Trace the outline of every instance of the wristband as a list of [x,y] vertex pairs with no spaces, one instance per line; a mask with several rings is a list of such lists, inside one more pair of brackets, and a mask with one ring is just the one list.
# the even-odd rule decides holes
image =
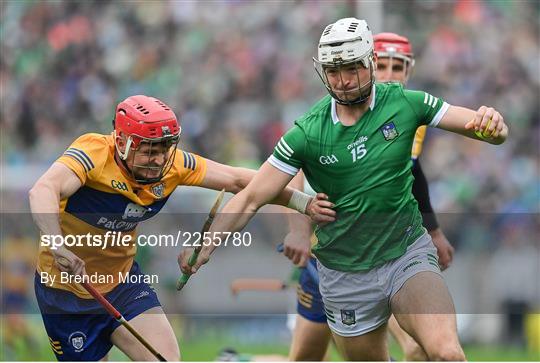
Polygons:
[[293,193],[286,207],[296,210],[301,213],[306,214],[306,210],[307,206],[312,198],[312,196],[297,190],[293,190]]

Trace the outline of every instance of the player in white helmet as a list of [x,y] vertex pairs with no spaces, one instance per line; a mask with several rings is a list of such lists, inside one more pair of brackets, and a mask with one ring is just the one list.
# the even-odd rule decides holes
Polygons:
[[[289,358],[293,360],[323,360],[331,337],[318,286],[318,282],[307,269],[303,269],[300,275],[298,291],[297,316]],[[405,86],[411,74],[415,63],[411,44],[406,37],[393,33],[379,33],[373,37],[375,52],[377,56],[376,78],[377,82],[399,82]],[[418,159],[426,132],[426,126],[420,126],[416,132],[411,155],[413,163],[412,170],[415,178],[412,189],[423,217],[423,224],[432,238],[437,249],[441,270],[445,269],[450,265],[453,255],[453,249],[438,225],[430,202],[428,185]],[[297,225],[303,222],[311,223],[290,214],[292,228],[284,243],[284,252],[287,257],[303,266],[308,262],[316,266],[316,259],[312,257],[308,259],[305,257],[311,247],[309,227]],[[427,356],[423,350],[397,323],[396,319],[392,316],[389,320],[389,330],[401,347],[407,361],[426,360]],[[300,171],[290,184],[303,191],[304,185],[304,175]]]
[[[375,61],[372,35],[366,22],[355,18],[344,18],[326,27],[319,42],[318,55],[314,60],[317,71],[330,95],[323,98],[295,122],[294,126],[280,139],[273,153],[244,190],[231,199],[216,218],[210,231],[238,231],[246,225],[255,211],[281,191],[301,169],[315,192],[327,194],[334,207],[334,213],[327,212],[328,222],[337,216],[334,222],[319,225],[316,229],[317,243],[311,251],[317,256],[320,281],[319,286],[323,298],[325,314],[337,347],[345,359],[352,360],[388,360],[387,322],[392,312],[403,329],[416,339],[430,360],[465,360],[457,335],[455,312],[452,300],[440,272],[437,250],[422,223],[422,217],[412,193],[411,151],[415,132],[421,124],[436,127],[496,145],[504,142],[509,132],[501,113],[482,105],[477,111],[451,105],[426,92],[406,90],[398,83],[375,83]],[[216,246],[204,246],[195,265],[191,268],[182,263],[184,273],[194,273],[208,261]]]

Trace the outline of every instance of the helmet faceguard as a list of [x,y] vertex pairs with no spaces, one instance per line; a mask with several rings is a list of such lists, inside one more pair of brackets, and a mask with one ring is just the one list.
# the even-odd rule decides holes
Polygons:
[[[345,18],[339,20],[335,23],[328,25],[323,32],[319,41],[318,52],[317,58],[313,58],[315,69],[329,93],[338,103],[346,105],[359,104],[364,103],[370,97],[373,84],[375,80],[375,69],[373,57],[373,38],[370,29],[365,21],[354,18]],[[338,72],[342,86],[344,84],[343,73],[346,70],[350,70],[355,71],[358,86],[354,89],[337,91],[333,89],[328,77],[329,72]],[[362,83],[359,72],[363,69],[368,69],[370,77],[368,81]]]
[[[117,105],[114,123],[114,134],[116,151],[124,167],[131,175],[134,180],[142,184],[155,183],[162,179],[173,166],[181,129],[174,113],[167,105],[156,98],[140,95],[130,97]],[[118,144],[120,140],[123,145]]]
[[397,59],[403,61],[404,73],[403,79],[392,79],[392,81],[398,81],[406,84],[412,72],[415,62],[411,44],[407,38],[394,33],[380,33],[374,36],[374,48],[378,58],[379,59],[389,58],[389,69],[393,71],[394,60]]

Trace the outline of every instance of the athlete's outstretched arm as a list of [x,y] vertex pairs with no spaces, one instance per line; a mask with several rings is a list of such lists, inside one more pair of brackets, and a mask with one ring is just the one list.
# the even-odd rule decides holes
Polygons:
[[[62,235],[59,219],[59,208],[60,200],[67,198],[75,193],[82,185],[81,181],[73,171],[63,164],[59,162],[55,162],[35,184],[29,192],[29,201],[33,219],[39,228],[42,234],[51,235]],[[51,252],[55,258],[56,265],[62,271],[68,272],[79,275],[85,274],[84,261],[80,259],[71,252],[62,246],[55,250],[51,249]],[[62,258],[60,262],[58,260]]]
[[219,163],[209,159],[205,159],[207,167],[206,174],[200,186],[204,188],[219,190],[224,189],[227,191],[235,194],[239,192],[247,186],[256,173],[256,171],[247,168],[235,167]]
[[[234,167],[206,159],[207,169],[206,174],[200,186],[206,188],[216,190],[224,189],[228,192],[236,194],[245,189],[258,172],[255,170],[238,167]],[[264,204],[275,204],[287,206],[295,189],[288,187],[283,187],[277,195]],[[293,177],[284,173],[280,173],[290,177],[289,180]],[[273,179],[265,179],[267,181]]]
[[[234,196],[224,207],[222,211],[216,216],[215,220],[210,229],[211,233],[230,231],[239,231],[246,225],[259,208],[273,200],[280,194],[291,180],[292,176],[279,170],[267,162],[265,162],[247,187]],[[321,222],[329,222],[334,220],[335,212],[332,210],[333,204],[325,200],[321,194],[314,203],[312,199],[305,210],[315,220]],[[188,266],[187,261],[191,252],[180,255],[180,267],[184,273],[195,273],[200,266],[208,261],[210,255],[216,247],[212,244],[209,246],[203,246],[196,263],[192,268]]]
[[[497,111],[490,107],[482,106],[476,111],[467,108],[456,106],[450,106],[437,126],[439,128],[450,131],[475,139],[485,141],[492,144],[501,144],[506,140],[508,133],[508,128],[504,121],[503,116]],[[475,134],[475,131],[483,133],[484,137],[480,137]]]

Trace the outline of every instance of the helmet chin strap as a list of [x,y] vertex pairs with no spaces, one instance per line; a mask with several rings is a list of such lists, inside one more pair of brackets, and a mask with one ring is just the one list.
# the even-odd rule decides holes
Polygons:
[[132,136],[130,136],[128,137],[126,145],[125,150],[124,152],[121,151],[116,141],[117,139],[116,129],[114,132],[115,143],[116,149],[121,160],[124,161],[126,160],[129,154],[129,151],[131,146],[133,142]]

